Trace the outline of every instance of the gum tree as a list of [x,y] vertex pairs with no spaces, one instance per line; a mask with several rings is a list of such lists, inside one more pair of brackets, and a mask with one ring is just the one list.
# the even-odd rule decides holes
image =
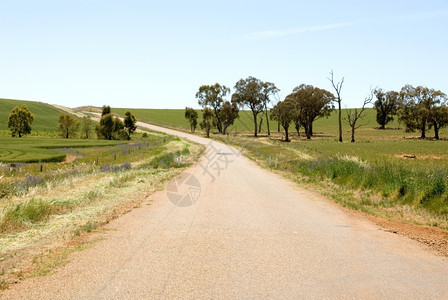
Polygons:
[[221,106],[224,101],[224,97],[229,93],[230,93],[230,89],[223,85],[221,86],[218,82],[213,85],[201,85],[196,95],[197,100],[198,98],[198,104],[204,108],[209,106],[213,111],[215,115],[216,121],[216,125],[220,133],[223,133],[222,126]]
[[216,121],[216,117],[212,109],[208,107],[205,107],[202,112],[203,112],[203,119],[201,123],[200,122],[201,129],[205,130],[206,134],[206,137],[209,138],[211,129],[216,126],[217,122]]
[[27,134],[31,133],[31,125],[34,120],[34,116],[29,110],[25,104],[20,108],[17,106],[12,109],[9,115],[8,120],[8,127],[11,131],[12,137],[18,136],[19,138]]
[[188,121],[190,125],[190,131],[193,133],[195,130],[197,126],[198,113],[197,112],[195,109],[188,107],[186,107],[185,110],[185,117]]
[[61,133],[61,137],[62,136],[67,139],[78,131],[80,123],[72,115],[64,113],[61,113],[58,120],[59,124],[58,128]]
[[273,108],[271,112],[271,119],[277,121],[282,126],[285,131],[285,140],[286,142],[290,142],[289,136],[288,133],[290,124],[294,117],[293,109],[294,105],[293,101],[286,100],[285,101],[281,101],[276,104]]
[[376,89],[374,92],[377,100],[374,103],[374,107],[376,110],[376,118],[377,122],[380,126],[379,129],[385,129],[386,124],[394,120],[393,116],[396,114],[398,107],[400,97],[399,93],[395,91],[391,91],[385,92],[380,89]]
[[264,108],[263,99],[264,99],[263,92],[262,81],[254,77],[251,76],[245,79],[241,79],[236,83],[234,89],[236,90],[232,96],[232,101],[236,103],[241,107],[247,106],[251,110],[253,118],[254,126],[254,136],[257,137],[257,117],[259,113],[263,112]]

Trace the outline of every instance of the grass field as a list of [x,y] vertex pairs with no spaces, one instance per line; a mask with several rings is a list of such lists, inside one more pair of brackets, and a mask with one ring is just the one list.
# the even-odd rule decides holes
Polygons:
[[127,141],[114,141],[91,139],[68,139],[44,137],[28,137],[16,138],[0,136],[0,142],[1,146],[0,151],[0,162],[20,162],[24,163],[41,162],[58,162],[63,161],[66,157],[66,153],[54,149],[63,148],[77,148],[100,147],[110,146],[120,144],[127,143]]
[[20,107],[25,104],[31,112],[35,115],[35,119],[31,126],[34,133],[38,132],[55,131],[58,125],[58,118],[60,114],[60,111],[49,105],[44,103],[32,101],[18,100],[6,99],[0,98],[0,131],[9,131],[8,126],[8,119],[10,111],[16,106]]

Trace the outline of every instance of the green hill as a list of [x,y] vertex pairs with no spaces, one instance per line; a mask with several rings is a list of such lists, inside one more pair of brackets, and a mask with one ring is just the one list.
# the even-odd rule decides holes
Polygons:
[[34,115],[35,119],[31,126],[33,131],[53,131],[57,129],[58,123],[58,118],[60,114],[60,111],[47,104],[40,102],[33,101],[19,100],[6,99],[0,98],[0,130],[4,131],[8,131],[8,119],[10,111],[16,106],[20,107],[25,104],[28,108]]

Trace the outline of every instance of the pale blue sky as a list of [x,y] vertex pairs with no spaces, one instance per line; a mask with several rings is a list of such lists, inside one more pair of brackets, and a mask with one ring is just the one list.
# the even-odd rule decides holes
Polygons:
[[342,95],[344,106],[351,107],[359,106],[371,86],[398,90],[405,84],[422,85],[448,92],[448,1],[437,0],[405,1],[189,1],[63,1],[44,1],[0,0],[0,97],[35,100],[73,107],[87,105],[144,108],[181,108],[198,105],[194,95],[200,85],[218,82],[233,88],[237,80],[251,76],[276,83],[282,99],[301,83],[311,84],[332,91],[327,78],[329,71],[333,68],[336,78],[346,77]]

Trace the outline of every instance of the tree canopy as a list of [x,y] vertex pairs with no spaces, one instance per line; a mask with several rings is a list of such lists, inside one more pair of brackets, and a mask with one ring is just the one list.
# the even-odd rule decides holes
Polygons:
[[241,79],[236,83],[234,89],[236,90],[232,96],[232,102],[236,103],[241,107],[247,106],[252,112],[254,124],[254,136],[257,137],[257,115],[264,110],[264,103],[263,86],[263,82],[255,77],[250,76],[245,79]]
[[62,136],[68,139],[71,136],[77,132],[80,124],[78,120],[71,115],[66,113],[61,113],[58,120],[59,124],[58,128]]
[[317,118],[329,116],[334,107],[332,103],[335,97],[331,92],[310,85],[302,84],[300,86],[296,87],[290,95],[288,95],[286,99],[294,104],[292,108],[294,120],[304,127],[307,139],[310,139],[313,134],[313,123]]
[[135,132],[137,128],[136,123],[137,121],[135,116],[131,111],[127,110],[125,113],[124,120],[124,126],[126,133],[127,131],[128,138],[130,138],[131,134]]
[[440,91],[420,86],[414,87],[410,85],[405,85],[400,92],[400,99],[401,105],[398,111],[399,121],[405,125],[407,131],[412,132],[419,129],[422,139],[426,138],[426,130],[429,128],[430,124],[434,124],[436,109],[438,107],[442,104],[446,103],[447,99],[445,94]]
[[190,130],[192,133],[196,130],[197,124],[198,114],[196,110],[192,108],[188,107],[186,107],[185,110],[185,117],[188,121],[190,125]]
[[211,135],[210,134],[211,129],[215,127],[217,123],[216,122],[216,117],[212,109],[208,107],[205,107],[202,112],[203,112],[203,119],[201,123],[200,122],[201,129],[205,130],[207,138]]
[[29,110],[25,104],[20,108],[17,106],[12,109],[9,115],[8,120],[8,126],[10,130],[13,138],[17,135],[20,137],[27,134],[31,133],[31,125],[34,120],[34,116]]
[[293,101],[287,100],[283,101],[281,101],[276,104],[273,108],[271,112],[271,119],[277,121],[284,128],[285,132],[285,141],[288,142],[290,141],[288,133],[288,131],[291,121],[293,121],[294,117],[294,105]]
[[210,107],[213,111],[215,115],[216,121],[216,125],[220,133],[223,133],[222,121],[221,110],[222,103],[224,102],[224,98],[229,92],[230,94],[230,89],[223,85],[221,86],[218,82],[213,85],[201,85],[196,95],[197,100],[198,98],[198,104],[203,107]]
[[394,120],[393,116],[396,114],[398,108],[400,96],[398,92],[394,91],[389,91],[385,92],[381,89],[375,89],[374,93],[377,99],[374,103],[374,107],[376,110],[376,118],[377,122],[380,126],[379,129],[385,129],[385,126],[390,122]]

